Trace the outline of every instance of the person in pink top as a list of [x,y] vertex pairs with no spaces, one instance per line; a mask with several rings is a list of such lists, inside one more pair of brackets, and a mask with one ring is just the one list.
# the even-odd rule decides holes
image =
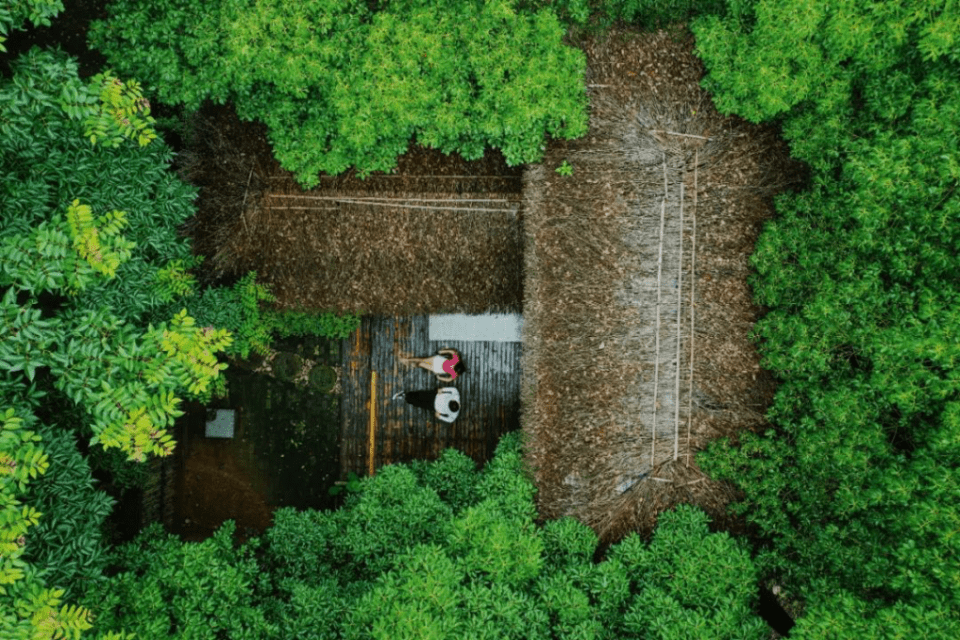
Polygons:
[[[416,365],[433,373],[437,376],[438,380],[445,382],[450,382],[467,371],[463,360],[458,351],[454,349],[440,349],[436,355],[430,357],[420,358],[402,356],[398,359],[405,365]],[[448,369],[452,369],[454,375],[452,375],[442,366],[449,360],[454,361],[452,365],[448,365]]]

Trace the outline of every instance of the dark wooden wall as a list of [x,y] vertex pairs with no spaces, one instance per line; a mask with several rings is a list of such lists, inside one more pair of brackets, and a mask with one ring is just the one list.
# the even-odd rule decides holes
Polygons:
[[[519,428],[519,409],[521,342],[429,342],[427,316],[401,317],[365,316],[358,330],[343,342],[342,385],[341,478],[351,471],[361,476],[370,474],[371,410],[373,414],[373,469],[392,463],[420,459],[434,459],[447,447],[457,448],[480,463],[490,459],[501,434]],[[456,386],[460,392],[462,408],[453,425],[442,422],[426,411],[391,398],[395,392],[437,388],[441,386]],[[423,358],[445,347],[456,348],[460,353],[469,371],[451,383],[440,383],[432,373],[418,367],[405,367],[398,361],[401,353]]]

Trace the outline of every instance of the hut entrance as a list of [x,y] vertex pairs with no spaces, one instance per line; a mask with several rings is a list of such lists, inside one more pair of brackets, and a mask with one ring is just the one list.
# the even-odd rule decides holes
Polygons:
[[[200,540],[210,536],[227,518],[235,521],[241,538],[259,535],[269,526],[274,508],[288,506],[319,509],[336,507],[337,500],[328,493],[339,477],[340,396],[325,374],[339,366],[341,341],[312,338],[288,338],[275,344],[276,351],[266,357],[255,356],[246,361],[234,361],[227,371],[228,397],[215,400],[209,408],[190,402],[185,415],[178,421],[175,513],[168,526],[187,540]],[[232,430],[210,429],[219,419],[232,411]]]
[[[521,343],[496,340],[436,340],[430,331],[428,316],[407,317],[365,316],[359,329],[344,342],[343,357],[342,435],[340,456],[343,479],[351,472],[361,476],[372,475],[384,464],[421,459],[434,459],[446,448],[453,447],[470,456],[479,464],[490,459],[501,436],[519,427]],[[432,374],[420,368],[402,366],[400,354],[427,356],[444,347],[457,349],[469,371],[451,383],[443,383],[458,388],[462,405],[458,419],[452,424],[441,422],[425,411],[391,398],[396,392],[438,388],[438,383]]]

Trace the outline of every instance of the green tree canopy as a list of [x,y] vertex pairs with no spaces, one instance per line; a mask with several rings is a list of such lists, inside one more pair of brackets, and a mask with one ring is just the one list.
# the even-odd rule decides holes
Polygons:
[[540,159],[547,135],[572,139],[585,133],[587,123],[583,53],[562,43],[564,28],[548,7],[532,12],[517,11],[514,0],[415,0],[385,3],[271,0],[254,5],[240,0],[220,0],[216,2],[123,0],[110,4],[110,18],[92,25],[89,39],[120,71],[143,78],[163,102],[198,108],[204,99],[234,103],[241,118],[265,121],[276,157],[306,188],[317,184],[317,172],[339,173],[352,166],[362,173],[391,170],[411,141],[473,159],[480,157],[487,145],[500,149],[511,165]]
[[56,15],[63,10],[62,0],[21,0],[17,2],[4,2],[0,7],[0,52],[7,52],[2,43],[6,40],[3,36],[12,30],[21,29],[28,20],[35,26],[50,26],[50,18]]
[[[61,602],[76,595],[78,583],[95,584],[106,564],[101,528],[112,502],[93,488],[89,460],[77,452],[77,436],[134,462],[172,452],[174,444],[167,430],[179,413],[181,398],[206,399],[222,383],[220,353],[260,347],[274,332],[321,331],[328,335],[350,330],[355,319],[296,315],[290,323],[285,315],[258,308],[269,293],[247,276],[236,288],[200,295],[189,269],[197,264],[176,227],[192,214],[196,191],[167,170],[173,155],[150,128],[149,106],[134,82],[122,82],[108,71],[85,82],[78,78],[76,61],[60,53],[33,50],[13,62],[13,78],[0,84],[0,451],[0,638],[74,637],[90,625],[86,610]],[[192,316],[216,318],[209,324],[198,324]]]
[[116,554],[118,573],[108,581],[96,613],[104,631],[124,626],[142,637],[208,639],[219,638],[476,638],[530,640],[556,638],[731,639],[766,638],[769,630],[750,608],[756,595],[756,572],[745,548],[726,534],[710,534],[704,513],[687,505],[664,514],[651,544],[633,535],[611,548],[605,562],[592,562],[598,539],[591,530],[569,518],[535,525],[534,488],[523,471],[518,433],[503,438],[492,461],[479,473],[469,457],[449,449],[437,461],[383,467],[375,477],[365,479],[340,510],[326,512],[279,509],[265,537],[237,550],[230,544],[231,522],[209,541],[184,544],[154,528]]
[[747,498],[739,509],[771,542],[757,561],[808,599],[808,612],[793,633],[801,637],[899,637],[922,630],[926,637],[956,638],[960,632],[960,477],[956,463],[960,458],[960,288],[956,276],[960,261],[960,56],[957,6],[940,2],[729,2],[729,16],[699,19],[693,27],[717,106],[755,121],[777,119],[795,155],[814,168],[808,190],[777,199],[778,218],[766,226],[753,255],[755,300],[771,310],[756,326],[764,365],[783,379],[768,416],[776,427],[762,436],[746,436],[738,449],[719,444],[701,461],[706,469],[743,487]]

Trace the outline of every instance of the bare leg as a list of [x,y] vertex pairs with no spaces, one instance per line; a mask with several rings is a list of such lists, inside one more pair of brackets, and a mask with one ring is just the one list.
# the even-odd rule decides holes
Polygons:
[[401,356],[399,359],[402,364],[409,366],[419,366],[426,369],[432,369],[432,358],[418,358]]

